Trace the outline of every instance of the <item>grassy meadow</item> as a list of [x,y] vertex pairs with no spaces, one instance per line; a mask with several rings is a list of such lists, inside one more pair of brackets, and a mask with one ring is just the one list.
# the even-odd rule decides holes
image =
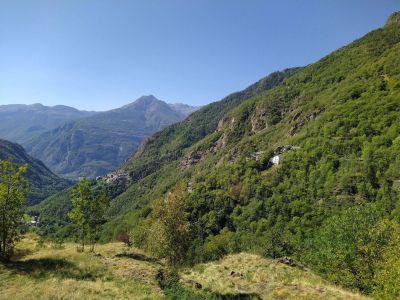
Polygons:
[[343,290],[330,284],[308,271],[286,265],[251,254],[243,253],[228,256],[221,260],[180,270],[180,280],[174,288],[160,288],[158,275],[165,267],[163,262],[148,256],[136,248],[129,248],[122,243],[110,243],[96,246],[95,253],[77,252],[76,244],[68,243],[61,245],[43,242],[35,235],[27,235],[18,243],[16,254],[10,263],[0,264],[0,299],[149,299],[368,299],[358,294]]

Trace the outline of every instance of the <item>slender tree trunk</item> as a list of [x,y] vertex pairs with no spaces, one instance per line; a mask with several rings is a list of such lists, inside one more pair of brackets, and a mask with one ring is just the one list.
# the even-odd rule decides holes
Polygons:
[[84,252],[85,242],[85,237],[84,224],[82,227],[82,252]]
[[7,183],[7,191],[4,203],[4,206],[2,210],[3,223],[2,226],[2,247],[1,252],[3,257],[6,258],[7,258],[7,246],[8,232],[9,230],[6,218],[7,218],[7,210],[9,209],[8,205],[8,201],[10,192],[10,185],[11,184]]
[[2,211],[2,240],[0,246],[0,254],[1,252],[2,256],[5,256],[5,248],[7,235],[6,232],[6,222],[5,220],[6,216],[5,209],[3,206]]

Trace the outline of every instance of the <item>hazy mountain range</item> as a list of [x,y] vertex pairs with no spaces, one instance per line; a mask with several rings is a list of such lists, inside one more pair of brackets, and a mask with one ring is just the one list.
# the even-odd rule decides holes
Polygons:
[[140,143],[146,136],[163,128],[168,125],[182,120],[197,108],[183,104],[167,104],[151,95],[141,97],[134,102],[119,108],[103,112],[94,112],[80,111],[70,107],[62,106],[47,107],[40,104],[28,105],[10,105],[0,106],[0,137],[23,145],[29,154],[41,160],[53,171],[60,176],[75,179],[81,176],[93,177],[104,174],[120,165]]

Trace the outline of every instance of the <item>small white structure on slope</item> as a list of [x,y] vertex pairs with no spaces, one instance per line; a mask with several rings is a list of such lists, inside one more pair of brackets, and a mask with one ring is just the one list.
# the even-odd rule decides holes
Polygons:
[[279,165],[280,160],[280,156],[278,155],[276,155],[272,157],[270,161],[271,161],[271,163],[275,165]]

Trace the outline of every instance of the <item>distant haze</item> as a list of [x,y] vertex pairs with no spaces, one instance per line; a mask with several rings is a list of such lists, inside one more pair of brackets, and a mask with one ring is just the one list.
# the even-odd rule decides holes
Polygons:
[[0,138],[19,143],[24,146],[28,153],[44,162],[52,171],[61,176],[76,179],[81,176],[93,177],[104,174],[114,169],[129,157],[145,137],[171,124],[182,120],[198,108],[182,104],[168,104],[151,95],[141,97],[135,101],[118,108],[103,112],[96,112],[80,111],[74,108],[66,106],[58,106],[48,107],[41,104],[27,105],[0,105]]

